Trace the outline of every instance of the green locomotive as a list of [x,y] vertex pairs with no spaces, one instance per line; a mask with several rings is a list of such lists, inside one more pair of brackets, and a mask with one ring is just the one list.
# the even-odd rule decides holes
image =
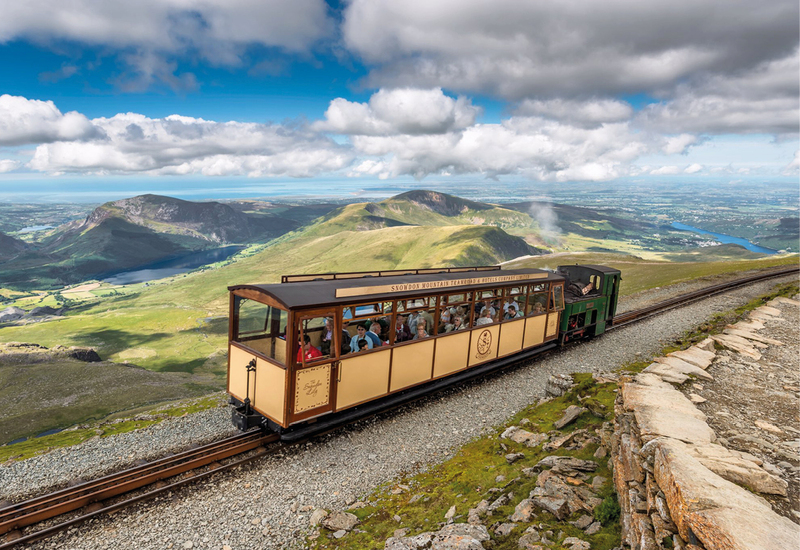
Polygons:
[[556,274],[565,277],[565,307],[561,320],[559,335],[559,342],[563,344],[569,341],[584,338],[589,338],[605,332],[607,326],[616,313],[621,272],[609,267],[597,265],[577,265],[559,266]]

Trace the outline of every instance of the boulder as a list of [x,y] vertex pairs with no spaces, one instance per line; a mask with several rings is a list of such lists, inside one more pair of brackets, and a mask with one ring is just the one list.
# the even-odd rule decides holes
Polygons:
[[569,456],[563,456],[551,455],[544,458],[537,463],[535,467],[539,469],[549,468],[553,471],[567,475],[574,475],[574,471],[589,472],[593,472],[598,468],[598,464],[594,461],[577,459]]
[[722,333],[744,338],[753,341],[771,345],[781,346],[785,345],[781,341],[760,335],[744,330],[733,328],[726,328]]
[[553,424],[555,429],[561,429],[575,420],[588,409],[574,405],[570,405],[565,411],[563,416]]
[[726,348],[746,356],[752,359],[757,360],[761,359],[761,355],[759,351],[746,340],[738,336],[724,334],[721,334],[710,337],[716,342]]
[[715,357],[715,353],[699,347],[696,345],[685,350],[681,350],[673,352],[667,354],[668,357],[675,357],[692,364],[704,370],[711,364]]
[[666,437],[656,442],[654,453],[654,467],[656,480],[666,497],[671,516],[682,539],[691,541],[697,538],[708,550],[773,550],[777,548],[795,548],[800,536],[800,526],[775,513],[766,501],[744,489],[717,476],[690,454],[686,444]]
[[671,437],[688,443],[703,444],[714,442],[717,437],[705,421],[706,416],[693,405],[682,393],[652,374],[641,373],[631,382],[623,384],[621,391],[625,410],[632,411],[638,425],[642,441],[645,443],[659,436]]
[[558,375],[551,375],[548,379],[545,390],[547,396],[559,397],[565,394],[573,384],[572,376],[560,374]]
[[523,499],[515,508],[514,513],[509,516],[509,521],[514,522],[530,522],[534,515],[534,504],[532,500],[528,499]]
[[688,452],[704,466],[724,479],[747,487],[759,493],[776,494],[782,496],[787,496],[787,484],[784,480],[769,473],[758,464],[748,459],[748,454],[730,450],[720,445],[708,444],[708,445],[688,447]]
[[317,508],[311,514],[309,522],[311,526],[315,526],[319,525],[324,518],[328,515],[328,511],[321,508]]
[[656,362],[654,362],[644,369],[643,372],[659,376],[664,381],[680,385],[686,382],[690,378],[668,365]]
[[322,526],[331,531],[337,531],[342,530],[349,531],[353,529],[359,522],[358,518],[353,514],[341,511],[334,511],[325,517],[321,522]]
[[516,443],[523,444],[529,447],[535,447],[548,439],[548,435],[539,433],[535,434],[515,426],[512,426],[504,431],[501,435],[501,439],[510,439]]
[[712,381],[713,377],[703,369],[692,363],[683,360],[675,356],[654,358],[654,361],[668,366],[681,374],[683,374],[697,377],[705,380]]

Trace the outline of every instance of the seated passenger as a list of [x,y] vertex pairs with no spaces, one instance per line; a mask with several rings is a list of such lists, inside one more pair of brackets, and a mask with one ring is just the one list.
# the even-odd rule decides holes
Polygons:
[[[331,351],[334,338],[333,326],[334,327],[333,319],[327,318],[325,320],[325,329],[323,333],[320,349],[323,355],[332,355]],[[340,338],[341,353],[345,354],[349,352],[349,344],[351,338],[347,330],[342,330]]]
[[368,348],[369,342],[369,340],[365,338],[366,339],[359,339],[357,343],[358,347],[358,351],[363,351]]
[[545,313],[545,309],[542,303],[538,302],[534,303],[534,304],[532,309],[530,315],[536,315]]
[[425,338],[429,336],[425,329],[424,325],[420,324],[417,327],[417,331],[413,339],[414,340]]
[[454,331],[464,329],[462,317],[458,316],[454,316],[452,324],[447,324],[445,328],[446,333]]
[[362,325],[357,326],[357,334],[353,336],[350,342],[350,349],[351,353],[354,353],[360,351],[359,344],[358,345],[359,340],[366,340],[368,349],[373,349],[373,344],[372,340],[367,337],[367,333],[366,328]]
[[492,305],[491,300],[487,299],[482,303],[484,303],[483,307],[479,310],[479,317],[483,317],[485,311],[488,310],[490,311],[490,317],[493,318],[496,314],[496,309]]
[[489,324],[493,323],[492,313],[493,309],[487,309],[485,307],[480,316],[475,322],[475,326],[480,326]]
[[451,321],[451,314],[449,308],[445,307],[444,306],[441,310],[440,315],[440,322],[442,325],[446,325],[450,323]]
[[521,315],[517,310],[516,306],[514,305],[509,305],[507,311],[507,312],[503,318],[507,320],[521,317]]
[[306,362],[307,362],[316,358],[322,357],[323,354],[315,347],[310,343],[310,337],[306,334],[303,338],[303,342],[298,349],[297,360],[298,363],[302,363],[304,357]]
[[373,322],[370,326],[368,331],[367,336],[371,338],[373,342],[373,347],[380,347],[383,343],[380,335],[381,325],[377,322]]
[[398,314],[397,316],[395,328],[395,343],[407,341],[412,339],[412,334],[406,322],[406,318],[403,314]]

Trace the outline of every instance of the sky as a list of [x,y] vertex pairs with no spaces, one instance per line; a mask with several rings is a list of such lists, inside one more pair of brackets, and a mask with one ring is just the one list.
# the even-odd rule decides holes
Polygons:
[[527,184],[531,186],[636,180],[797,181],[800,170],[800,9],[797,0],[674,0],[670,2],[631,0],[564,0],[557,2],[506,0],[329,0],[28,0],[22,3],[4,0],[0,25],[0,200],[127,196],[140,189],[172,190],[174,195],[241,189],[329,192],[422,183],[485,182],[486,187]]

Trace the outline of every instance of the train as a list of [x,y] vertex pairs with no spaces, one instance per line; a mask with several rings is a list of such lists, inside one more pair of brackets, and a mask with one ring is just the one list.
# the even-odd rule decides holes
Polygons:
[[335,428],[510,365],[571,341],[603,334],[615,315],[622,272],[602,265],[577,265],[560,266],[554,271],[535,269],[503,269],[499,266],[488,266],[293,275],[283,275],[280,283],[229,286],[229,330],[227,385],[234,426],[245,432],[256,427],[280,434],[282,440],[293,441]]

